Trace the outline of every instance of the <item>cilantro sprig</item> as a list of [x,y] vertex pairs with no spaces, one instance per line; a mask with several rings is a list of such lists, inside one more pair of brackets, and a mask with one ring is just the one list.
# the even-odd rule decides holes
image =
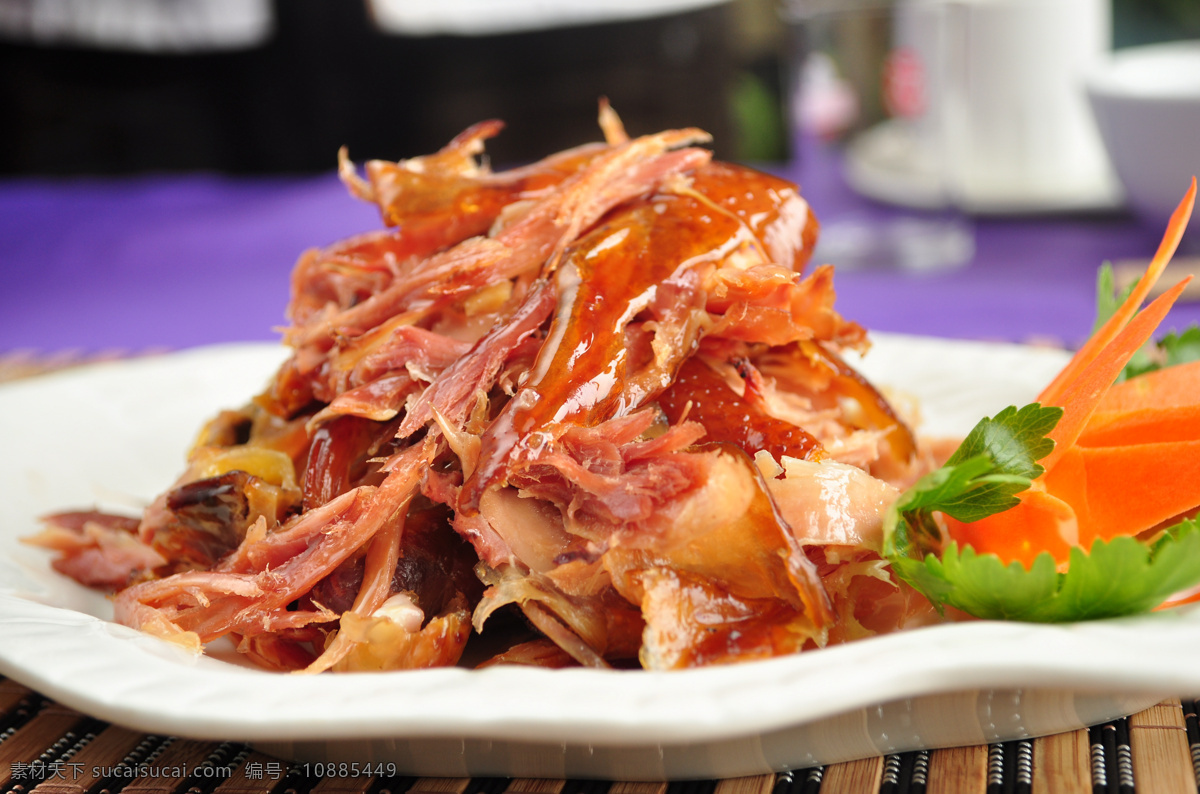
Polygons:
[[1129,536],[1094,542],[1090,550],[1072,548],[1067,569],[1061,573],[1049,552],[1038,555],[1028,570],[1017,561],[1006,565],[994,554],[980,554],[944,539],[934,513],[940,512],[969,523],[1015,506],[1019,496],[1043,470],[1038,461],[1054,447],[1047,435],[1061,417],[1061,409],[1032,404],[1019,409],[1012,407],[980,422],[942,468],[926,476],[902,495],[885,516],[883,551],[897,575],[923,594],[940,610],[950,606],[980,618],[1051,622],[1065,622],[1136,614],[1153,609],[1173,594],[1200,583],[1200,524],[1187,519],[1164,531],[1150,544]]
[[933,517],[934,511],[943,512],[963,522],[976,521],[1015,506],[1019,501],[1016,494],[1027,489],[1044,468],[1036,462],[1052,450],[1054,444],[1047,436],[1062,415],[1062,409],[1032,404],[1020,409],[1009,406],[994,417],[981,420],[942,467],[923,478],[893,504],[885,520],[885,551],[888,556],[912,556],[914,552],[933,553],[941,549],[941,532]]

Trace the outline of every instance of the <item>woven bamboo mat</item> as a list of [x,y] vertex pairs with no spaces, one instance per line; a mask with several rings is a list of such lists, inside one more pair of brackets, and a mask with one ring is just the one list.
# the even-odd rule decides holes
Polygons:
[[884,794],[1100,794],[1177,794],[1197,791],[1200,738],[1194,701],[1169,700],[1128,718],[1064,734],[1011,743],[899,754],[779,774],[734,779],[652,783],[611,781],[486,778],[413,778],[386,774],[386,767],[374,775],[354,775],[333,765],[291,763],[262,754],[241,743],[201,741],[145,734],[100,721],[62,706],[13,681],[0,678],[0,793],[5,794]]

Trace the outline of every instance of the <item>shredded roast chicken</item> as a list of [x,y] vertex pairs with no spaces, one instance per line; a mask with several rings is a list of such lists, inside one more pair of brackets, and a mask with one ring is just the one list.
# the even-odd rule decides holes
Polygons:
[[928,603],[894,580],[879,555],[882,512],[923,467],[911,428],[841,354],[868,348],[866,331],[835,311],[832,267],[807,268],[819,223],[796,185],[765,173],[711,159],[702,130],[684,129],[630,138],[611,108],[600,112],[606,142],[581,146],[520,168],[493,173],[479,158],[500,122],[473,125],[438,153],[399,162],[370,161],[362,174],[342,151],[339,170],[352,195],[378,205],[386,228],[305,253],[294,269],[285,341],[292,353],[266,389],[241,409],[222,412],[200,433],[182,476],[136,520],[92,512],[53,515],[33,542],[57,551],[56,568],[86,585],[113,590],[117,621],[198,649],[221,636],[265,668],[313,672],[507,664],[673,669],[772,657],[896,629],[927,618]]

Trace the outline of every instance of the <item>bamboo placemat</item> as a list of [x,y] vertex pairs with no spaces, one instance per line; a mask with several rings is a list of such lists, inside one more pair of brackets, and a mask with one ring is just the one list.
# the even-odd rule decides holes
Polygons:
[[1008,794],[1174,794],[1198,791],[1200,740],[1195,701],[1169,700],[1128,718],[1072,732],[1024,741],[891,755],[790,772],[734,779],[661,782],[499,778],[419,778],[379,775],[352,775],[331,765],[291,763],[259,752],[242,743],[202,741],[145,734],[98,720],[65,707],[12,680],[0,679],[0,793],[5,794]]

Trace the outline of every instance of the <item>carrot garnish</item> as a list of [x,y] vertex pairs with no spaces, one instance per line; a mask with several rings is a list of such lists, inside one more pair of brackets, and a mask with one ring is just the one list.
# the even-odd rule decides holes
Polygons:
[[1107,391],[1132,357],[1151,337],[1189,281],[1190,277],[1177,284],[1154,301],[1135,317],[1078,372],[1074,380],[1066,385],[1051,399],[1044,396],[1039,401],[1045,405],[1057,405],[1064,409],[1063,417],[1049,437],[1055,441],[1055,449],[1041,462],[1045,468],[1051,469],[1056,461],[1078,438]]
[[1057,404],[1061,394],[1116,336],[1129,322],[1150,292],[1173,256],[1181,240],[1193,210],[1197,188],[1197,178],[1193,177],[1187,192],[1170,219],[1165,235],[1145,273],[1115,313],[1096,331],[1038,397],[1038,401],[1044,404]]
[[[1158,606],[1174,594],[1200,584],[1200,524],[1184,517],[1200,509],[1200,362],[1170,366],[1114,384],[1153,335],[1188,282],[1186,278],[1138,311],[1178,246],[1196,199],[1195,177],[1146,272],[1127,298],[1042,392],[1037,403],[982,420],[943,468],[923,479],[901,497],[885,521],[885,551],[896,573],[940,606],[948,604],[981,617],[1012,617],[1029,620],[1072,620],[1133,613]],[[1198,597],[1190,593],[1176,597],[1174,604]]]

